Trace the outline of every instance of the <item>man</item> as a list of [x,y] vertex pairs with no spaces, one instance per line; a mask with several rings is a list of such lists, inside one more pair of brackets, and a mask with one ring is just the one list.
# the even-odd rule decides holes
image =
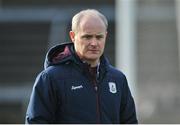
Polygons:
[[137,123],[135,108],[134,102],[129,89],[126,78],[123,73],[111,66],[103,54],[106,40],[108,23],[106,18],[99,11],[92,9],[84,10],[75,15],[72,20],[72,31],[69,32],[72,42],[55,46],[56,47],[51,48],[47,54],[45,62],[45,68],[37,77],[34,85],[26,116],[26,123],[66,123],[64,124],[72,123],[76,124],[81,123],[110,123]]

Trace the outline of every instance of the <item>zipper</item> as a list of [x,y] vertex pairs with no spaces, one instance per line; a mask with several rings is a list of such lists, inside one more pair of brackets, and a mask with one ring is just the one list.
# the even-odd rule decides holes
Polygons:
[[96,113],[97,117],[96,120],[97,124],[100,124],[101,123],[101,119],[100,106],[100,98],[99,93],[98,82],[99,82],[97,78],[99,76],[96,76],[100,74],[97,72],[97,68],[95,72],[94,70],[96,69],[90,69],[90,67],[88,71],[89,77],[89,79],[92,84],[92,86],[95,92],[95,97],[96,95],[95,99],[96,97]]
[[96,106],[97,120],[97,124],[100,124],[100,102],[98,89],[97,82],[96,80],[93,80],[95,93],[96,95]]

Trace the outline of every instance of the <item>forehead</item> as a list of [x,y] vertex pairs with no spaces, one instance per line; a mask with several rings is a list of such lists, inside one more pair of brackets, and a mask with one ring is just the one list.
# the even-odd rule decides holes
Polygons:
[[82,17],[82,18],[79,25],[79,30],[82,32],[90,33],[92,32],[101,33],[99,32],[104,32],[106,31],[106,27],[104,23],[100,17],[93,16],[89,17],[91,16],[86,16]]

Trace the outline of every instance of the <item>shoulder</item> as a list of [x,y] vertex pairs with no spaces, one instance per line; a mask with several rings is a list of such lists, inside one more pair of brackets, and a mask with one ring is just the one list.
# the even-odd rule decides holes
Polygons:
[[101,59],[101,63],[103,68],[101,69],[105,69],[107,72],[107,77],[111,79],[115,79],[113,80],[118,81],[118,83],[127,82],[125,74],[119,69],[118,69],[110,64],[108,60],[105,56],[102,56]]
[[124,73],[120,70],[111,65],[108,59],[108,58],[103,55],[101,58],[101,63],[102,65],[100,66],[104,67],[101,69],[105,69],[107,71],[108,75],[109,76],[113,78],[115,77],[116,78],[121,78],[119,79],[125,78],[125,77]]
[[42,89],[46,89],[53,88],[53,89],[57,88],[57,84],[59,80],[63,79],[62,75],[63,73],[64,72],[60,70],[63,70],[62,67],[58,66],[49,66],[49,67],[41,71],[37,76],[34,84],[34,88],[37,89],[41,90]]
[[43,71],[46,75],[47,74],[50,78],[54,80],[60,79],[64,80],[62,79],[67,79],[71,77],[71,75],[72,77],[74,73],[75,75],[77,71],[75,69],[74,65],[71,63],[64,63],[62,64],[61,64],[50,66]]
[[126,77],[124,73],[120,70],[111,65],[110,64],[108,69],[109,75],[112,75],[110,76],[114,77],[118,79],[122,79],[120,80],[125,79],[126,79]]

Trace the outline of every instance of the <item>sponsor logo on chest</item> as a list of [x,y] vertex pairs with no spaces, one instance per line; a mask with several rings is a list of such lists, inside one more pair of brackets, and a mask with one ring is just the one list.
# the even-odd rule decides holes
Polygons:
[[71,89],[72,90],[82,89],[84,87],[81,85],[77,85],[79,86],[72,86]]

